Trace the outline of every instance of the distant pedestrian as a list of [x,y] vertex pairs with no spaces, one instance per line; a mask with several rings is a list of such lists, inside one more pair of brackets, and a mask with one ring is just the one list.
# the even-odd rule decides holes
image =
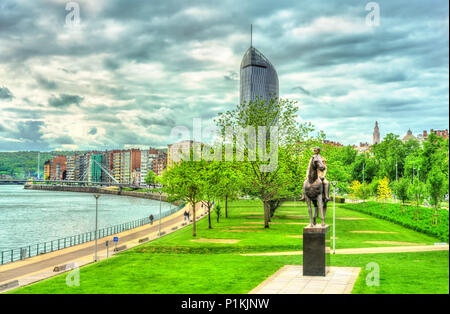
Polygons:
[[190,220],[190,212],[187,212],[187,217],[189,223]]
[[185,221],[189,218],[188,217],[187,211],[184,211],[184,219]]
[[150,223],[153,224],[154,216],[151,214],[149,217]]

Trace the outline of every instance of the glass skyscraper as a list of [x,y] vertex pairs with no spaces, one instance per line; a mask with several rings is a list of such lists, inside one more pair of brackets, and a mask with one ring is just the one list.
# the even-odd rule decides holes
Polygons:
[[268,59],[260,52],[255,48],[251,46],[246,52],[241,63],[240,70],[240,102],[241,104],[256,100],[257,99],[266,100],[266,102],[272,98],[279,98],[279,83],[277,73],[275,69]]

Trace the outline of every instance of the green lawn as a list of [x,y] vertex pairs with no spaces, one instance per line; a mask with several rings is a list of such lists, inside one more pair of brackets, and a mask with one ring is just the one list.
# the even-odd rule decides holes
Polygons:
[[[262,218],[250,218],[262,215],[262,205],[256,201],[237,201],[230,206],[228,219],[221,218],[220,223],[216,223],[215,214],[212,215],[213,229],[208,229],[208,222],[205,218],[198,223],[197,239],[236,239],[241,241],[233,244],[201,243],[192,241],[192,226],[184,228],[157,240],[119,254],[114,258],[80,269],[80,287],[68,287],[65,282],[66,275],[62,275],[16,290],[12,293],[247,293],[285,264],[302,264],[302,256],[243,256],[238,253],[301,250],[302,240],[291,236],[301,235],[304,225],[289,224],[308,221],[294,215],[307,216],[307,211],[304,203],[286,203],[278,209],[269,229],[263,229]],[[449,293],[449,258],[448,251],[434,252],[346,255],[332,255],[331,262],[333,266],[355,266],[363,268],[352,293]],[[353,248],[377,246],[387,246],[387,244],[366,243],[365,241],[395,241],[422,244],[432,244],[440,241],[435,238],[365,214],[342,208],[338,205],[336,209],[336,217],[367,218],[360,220],[337,220],[336,226],[337,248]],[[369,262],[377,262],[380,267],[380,287],[367,287],[365,279],[368,273],[365,268]],[[395,232],[387,234],[352,233],[351,231],[375,231],[373,230]],[[332,212],[331,207],[328,216],[331,223]],[[239,230],[247,232],[232,232],[232,230]]]

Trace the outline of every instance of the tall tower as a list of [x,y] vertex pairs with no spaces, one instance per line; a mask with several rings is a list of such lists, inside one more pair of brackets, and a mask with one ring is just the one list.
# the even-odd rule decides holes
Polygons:
[[379,144],[380,142],[380,133],[378,125],[378,122],[376,121],[373,133],[373,144]]
[[251,39],[251,43],[242,60],[240,68],[240,103],[242,104],[247,102],[254,101],[258,98],[262,100],[266,100],[266,102],[272,98],[279,98],[279,83],[277,73],[274,67],[267,58],[252,45],[252,37]]

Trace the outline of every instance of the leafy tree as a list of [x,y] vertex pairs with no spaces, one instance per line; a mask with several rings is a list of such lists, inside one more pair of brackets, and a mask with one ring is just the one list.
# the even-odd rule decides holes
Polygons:
[[351,185],[350,187],[351,191],[352,191],[351,196],[356,198],[358,194],[358,192],[362,185],[359,181],[355,180],[354,180]]
[[220,177],[217,184],[217,196],[225,201],[225,218],[228,218],[228,202],[232,200],[236,200],[238,195],[242,188],[242,181],[241,172],[238,162],[224,161],[216,164],[218,170],[217,172]]
[[402,210],[403,212],[405,201],[409,200],[408,199],[408,188],[410,184],[410,181],[405,177],[404,177],[399,180],[393,182],[393,189],[395,194],[402,202]]
[[413,201],[416,206],[416,210],[414,212],[414,219],[420,219],[420,205],[422,204],[424,197],[424,184],[417,178],[415,178],[410,186],[409,185],[408,192],[409,198]]
[[[310,133],[313,129],[310,124],[300,124],[296,121],[298,108],[294,101],[284,100],[274,98],[268,101],[258,100],[239,105],[235,110],[220,114],[216,121],[217,125],[225,135],[227,128],[242,128],[253,127],[258,136],[265,136],[259,133],[258,127],[264,126],[272,130],[275,122],[278,129],[277,145],[278,149],[278,159],[275,170],[263,171],[268,162],[264,160],[257,153],[255,159],[247,158],[254,152],[247,147],[239,147],[238,150],[244,152],[245,160],[241,162],[242,176],[246,192],[261,199],[264,205],[264,226],[268,229],[271,215],[283,196],[295,189],[294,185],[298,185],[298,181],[294,181],[295,175],[292,171],[292,163],[298,160],[299,156],[305,152],[305,143],[311,143]],[[266,136],[266,154],[271,143],[276,144],[271,136]],[[255,151],[264,151],[264,147],[257,146]]]
[[211,210],[214,204],[215,199],[217,199],[219,195],[219,191],[218,189],[220,182],[223,178],[220,172],[220,161],[205,161],[203,160],[198,162],[200,166],[200,171],[201,189],[203,197],[202,201],[203,205],[207,207],[208,211],[208,217],[209,229],[213,228],[212,227],[211,222]]
[[377,189],[377,193],[378,199],[383,200],[385,200],[391,197],[392,193],[392,192],[389,186],[389,182],[390,182],[389,178],[385,177],[384,178],[380,180]]
[[370,190],[369,184],[367,182],[363,182],[359,188],[358,187],[357,193],[357,197],[363,200],[363,207],[365,202],[368,198],[369,198],[371,193]]
[[145,179],[146,184],[150,186],[150,185],[154,185],[157,181],[157,176],[153,171],[149,170],[148,171],[146,175],[144,181]]
[[378,167],[378,175],[381,177],[386,177],[392,181],[396,179],[396,171],[399,174],[403,173],[404,161],[406,154],[406,149],[404,144],[399,138],[399,136],[391,133],[388,133],[380,144],[374,145],[373,150],[374,157],[377,163]]
[[435,217],[437,223],[437,211],[439,207],[440,203],[445,192],[445,187],[444,185],[445,177],[438,168],[434,168],[429,172],[426,186],[429,197],[430,196],[432,203],[435,207]]
[[182,161],[176,164],[173,168],[164,172],[161,182],[163,185],[163,191],[173,198],[178,199],[185,199],[190,204],[193,211],[193,236],[196,237],[196,204],[203,199],[202,191],[203,181],[201,177],[202,174],[201,163],[194,161]]
[[221,208],[220,204],[217,204],[214,208],[214,210],[217,216],[217,223],[219,223],[219,219],[221,215]]

